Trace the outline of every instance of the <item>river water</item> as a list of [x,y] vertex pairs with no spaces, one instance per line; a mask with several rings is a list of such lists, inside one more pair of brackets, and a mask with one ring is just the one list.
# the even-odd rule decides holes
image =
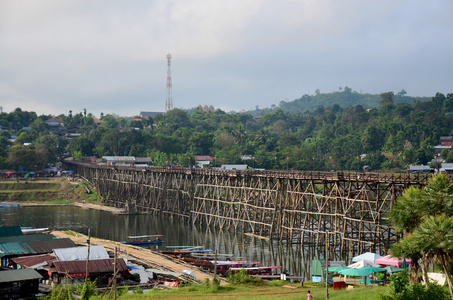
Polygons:
[[155,250],[165,250],[165,246],[178,246],[182,245],[199,246],[215,250],[219,253],[234,254],[234,259],[241,259],[260,262],[261,266],[280,265],[291,274],[295,276],[301,276],[308,280],[311,276],[311,259],[316,259],[318,254],[316,250],[308,248],[302,249],[297,245],[288,245],[278,242],[271,242],[234,232],[199,226],[192,226],[170,218],[143,214],[127,215],[117,215],[104,211],[68,206],[37,206],[35,207],[5,208],[0,209],[0,226],[15,226],[41,228],[46,227],[60,231],[71,230],[86,234],[90,228],[91,236],[110,240],[119,241],[127,240],[127,236],[132,236],[152,234],[162,234],[165,244],[158,246],[150,246]]

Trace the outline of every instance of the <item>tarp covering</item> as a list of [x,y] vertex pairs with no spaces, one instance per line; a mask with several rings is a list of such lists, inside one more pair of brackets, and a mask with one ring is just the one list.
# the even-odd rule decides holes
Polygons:
[[[54,249],[54,254],[58,257],[59,261],[64,261],[87,260],[88,253],[88,249],[87,245],[82,247],[74,247],[70,248]],[[90,246],[90,255],[89,260],[104,259],[109,259],[109,256],[103,245]]]
[[[399,259],[391,255],[387,255],[383,257],[376,260],[375,261],[376,264],[387,265],[391,265],[401,268],[403,264],[403,259]],[[410,259],[406,259],[407,264],[409,265],[411,262],[411,260]]]
[[317,276],[322,276],[322,266],[320,260],[313,260],[312,265],[312,275]]

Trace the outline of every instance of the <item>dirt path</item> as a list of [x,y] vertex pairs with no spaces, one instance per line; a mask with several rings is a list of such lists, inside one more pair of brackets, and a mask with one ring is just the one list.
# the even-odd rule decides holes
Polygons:
[[[129,259],[134,259],[140,262],[141,261],[155,268],[165,270],[182,273],[185,270],[189,270],[193,272],[198,280],[202,281],[209,277],[209,281],[213,279],[213,274],[204,272],[195,267],[177,259],[163,255],[158,252],[143,248],[130,245],[126,245],[118,242],[96,238],[91,237],[91,245],[102,245],[107,249],[114,251],[114,247],[119,247],[120,252],[122,253],[121,257],[126,257],[126,253],[129,253]],[[77,232],[77,236],[71,235],[61,231],[53,231],[52,234],[58,238],[69,238],[77,244],[82,245],[87,245],[87,241],[88,237]],[[220,284],[227,284],[226,280],[222,279]]]

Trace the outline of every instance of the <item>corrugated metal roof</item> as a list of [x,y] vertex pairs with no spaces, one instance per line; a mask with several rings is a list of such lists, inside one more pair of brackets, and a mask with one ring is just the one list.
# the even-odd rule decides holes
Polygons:
[[17,264],[25,268],[36,268],[41,266],[50,265],[50,262],[54,261],[57,259],[54,255],[48,254],[42,254],[44,255],[39,255],[27,256],[12,258],[11,260],[15,262]]
[[50,253],[56,248],[63,248],[74,247],[75,243],[68,238],[64,239],[55,239],[43,241],[17,242],[13,242],[0,244],[0,257],[8,255],[14,255],[37,254]]
[[62,238],[64,239],[56,239],[44,241],[36,241],[28,242],[28,243],[32,249],[36,251],[36,253],[40,254],[47,253],[51,253],[54,249],[61,248],[67,248],[76,246],[76,245],[71,239],[67,238]]
[[[58,273],[82,273],[86,272],[86,261],[80,260],[75,261],[54,261],[53,263]],[[93,273],[114,272],[114,259],[100,259],[98,260],[90,260],[88,268],[89,273]],[[124,260],[120,258],[117,261],[116,266],[120,271],[124,271],[128,269]]]
[[15,270],[6,270],[0,271],[0,283],[9,282],[22,281],[26,280],[41,279],[42,277],[39,273],[32,269],[19,269]]
[[8,243],[0,244],[0,257],[6,256],[9,255],[19,255],[32,254],[36,254],[36,250],[35,252],[26,242],[12,242]]
[[233,164],[231,165],[223,165],[222,164],[221,169],[232,170],[244,170],[248,168],[248,166],[243,164]]
[[[75,247],[69,248],[65,247],[64,249],[53,248],[55,249],[53,251],[60,261],[67,261],[82,260],[86,261],[87,257],[88,249],[87,245],[82,247]],[[108,259],[109,256],[103,245],[96,245],[90,247],[90,260],[103,259]]]
[[3,226],[1,227],[0,228],[0,237],[13,236],[18,236],[23,235],[20,226]]
[[108,162],[115,161],[127,161],[127,162],[131,161],[135,161],[135,157],[133,156],[103,156],[102,158],[108,161]]
[[0,243],[16,242],[29,241],[40,241],[47,240],[56,239],[56,237],[50,234],[32,234],[28,235],[16,236],[0,237]]

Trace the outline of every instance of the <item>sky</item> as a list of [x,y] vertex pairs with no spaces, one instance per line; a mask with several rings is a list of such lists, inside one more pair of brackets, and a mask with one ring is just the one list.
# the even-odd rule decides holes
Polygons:
[[305,94],[313,95],[317,89],[324,93],[336,91],[346,86],[357,92],[377,94],[389,91],[398,92],[403,89],[411,96],[434,96],[436,92],[453,93],[453,0],[341,0],[57,0],[0,0],[0,105],[6,113],[19,107],[23,110],[55,115],[81,112],[85,109],[99,117],[100,113],[127,116],[138,115],[140,111],[165,111],[167,68],[167,54],[171,53],[172,92],[174,108],[188,109],[201,105],[212,105],[225,111],[244,111],[278,105],[282,101],[291,101]]

